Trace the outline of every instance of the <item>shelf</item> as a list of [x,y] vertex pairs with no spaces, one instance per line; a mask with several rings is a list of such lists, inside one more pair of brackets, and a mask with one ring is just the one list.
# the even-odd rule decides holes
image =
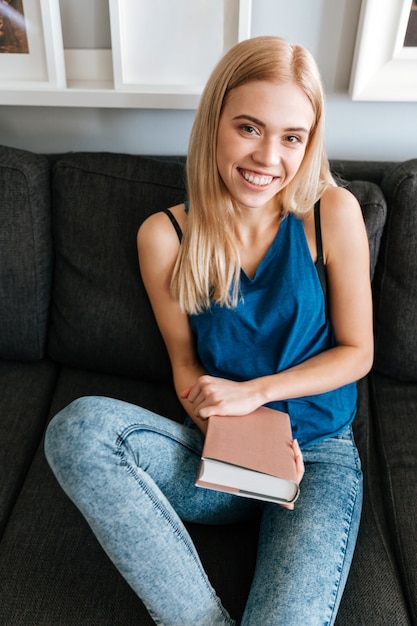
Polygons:
[[187,86],[182,90],[177,86],[161,86],[157,91],[154,87],[150,90],[143,86],[143,90],[132,92],[115,91],[111,83],[95,84],[78,82],[78,84],[72,84],[66,89],[39,89],[30,91],[20,90],[10,90],[0,92],[0,105],[27,106],[118,108],[177,109],[195,109],[198,105],[200,94],[198,89]]
[[10,55],[9,62],[24,61],[29,68],[39,67],[37,79],[32,80],[28,69],[0,77],[0,105],[21,106],[166,109],[196,109],[205,83],[218,58],[235,43],[248,37],[250,32],[251,0],[206,0],[197,5],[194,0],[183,0],[169,11],[161,12],[160,4],[149,5],[148,0],[109,0],[111,24],[112,49],[63,49],[58,0],[37,0],[33,5],[38,10],[36,35],[45,45],[46,63],[40,51],[35,55]]

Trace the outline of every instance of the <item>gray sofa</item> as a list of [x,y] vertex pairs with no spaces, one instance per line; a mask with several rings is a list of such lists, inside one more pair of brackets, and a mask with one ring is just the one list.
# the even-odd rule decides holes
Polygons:
[[[107,395],[142,405],[178,420],[183,412],[173,390],[169,362],[144,290],[138,268],[135,239],[138,227],[148,215],[185,199],[183,158],[160,159],[103,153],[84,153],[47,157],[7,147],[0,149],[0,625],[82,625],[135,626],[153,624],[143,606],[106,557],[80,514],[61,491],[46,463],[43,451],[43,432],[50,417],[76,397],[89,394]],[[359,402],[355,432],[363,463],[365,482],[364,508],[356,552],[337,621],[338,626],[403,626],[417,622],[417,160],[400,163],[334,161],[332,166],[340,181],[351,189],[361,203],[369,236],[375,305],[376,354],[373,372],[359,383]],[[189,526],[211,580],[233,617],[241,615],[252,574],[256,550],[257,522],[227,527]]]

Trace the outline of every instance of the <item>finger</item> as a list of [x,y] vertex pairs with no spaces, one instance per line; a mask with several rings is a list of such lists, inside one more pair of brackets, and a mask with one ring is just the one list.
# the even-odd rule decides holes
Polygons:
[[297,440],[293,440],[293,448],[295,460],[297,465],[303,464],[303,456]]
[[296,468],[296,472],[298,481],[299,483],[302,479],[304,475],[305,469],[302,453],[297,440],[293,440],[293,449],[295,458]]
[[301,456],[302,458],[301,448],[300,450],[299,444],[297,439],[294,439],[292,443],[294,454],[296,458]]
[[206,420],[210,417],[214,415],[220,415],[220,413],[217,407],[211,406],[203,406],[201,409],[197,409],[200,418],[204,420]]
[[199,399],[201,395],[201,391],[200,387],[198,383],[192,385],[183,391],[188,393],[187,397],[188,401],[196,406],[197,405],[202,401]]
[[180,398],[184,399],[188,399],[189,402],[194,405],[194,414],[195,416],[203,421],[207,420],[209,416],[204,416],[200,414],[198,407],[199,403],[197,402],[196,401],[198,397],[198,396],[194,398],[192,396],[192,391],[195,386],[196,385],[190,385],[190,386],[186,388],[181,392],[180,393]]
[[187,399],[191,391],[193,386],[191,385],[190,385],[180,393],[180,397],[184,399]]

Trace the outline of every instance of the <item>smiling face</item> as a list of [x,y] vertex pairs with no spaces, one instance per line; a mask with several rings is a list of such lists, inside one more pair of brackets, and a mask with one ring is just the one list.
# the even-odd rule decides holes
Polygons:
[[313,108],[309,100],[300,87],[293,82],[283,83],[276,83],[264,81],[254,81],[242,85],[234,89],[228,94],[219,121],[217,141],[217,165],[220,176],[234,201],[242,208],[259,208],[274,202],[274,197],[294,178],[303,159],[314,120]]

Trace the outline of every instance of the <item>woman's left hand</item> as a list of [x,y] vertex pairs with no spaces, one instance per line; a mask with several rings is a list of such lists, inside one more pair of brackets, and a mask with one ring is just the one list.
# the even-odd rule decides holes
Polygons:
[[[297,440],[293,440],[292,445],[295,459],[296,469],[296,481],[299,485],[304,475],[305,469],[302,453]],[[289,504],[280,504],[285,508],[292,510],[294,509],[294,503]]]

